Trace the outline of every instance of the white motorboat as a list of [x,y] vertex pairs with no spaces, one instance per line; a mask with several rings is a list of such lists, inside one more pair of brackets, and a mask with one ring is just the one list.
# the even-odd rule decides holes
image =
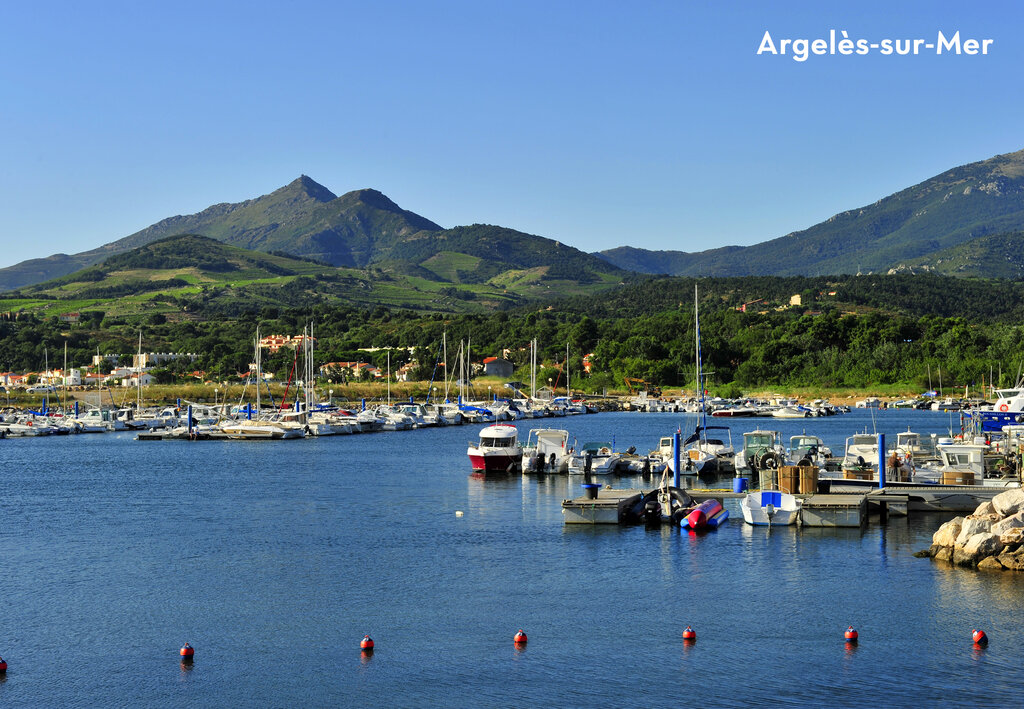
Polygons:
[[507,424],[495,424],[481,429],[478,443],[470,443],[467,453],[475,473],[513,473],[521,470],[523,454],[523,448],[518,442],[518,432],[515,426]]
[[524,471],[529,472],[537,472],[564,473],[568,471],[568,466],[571,455],[568,448],[569,432],[564,429],[530,429],[526,444],[523,449]]
[[621,457],[618,453],[614,452],[611,442],[586,442],[580,449],[573,452],[568,464],[568,473],[578,475],[586,474],[597,475],[607,475],[615,472]]
[[760,491],[747,494],[741,502],[741,510],[746,523],[757,526],[786,526],[795,524],[799,516],[802,504],[802,500],[790,494],[776,491]]

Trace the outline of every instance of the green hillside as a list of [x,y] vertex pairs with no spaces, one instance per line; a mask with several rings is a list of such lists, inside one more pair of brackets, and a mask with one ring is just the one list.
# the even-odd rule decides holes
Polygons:
[[887,271],[901,264],[933,255],[985,236],[1024,229],[1024,150],[956,168],[866,206],[844,212],[810,228],[748,247],[734,247],[696,253],[626,251],[619,249],[602,252],[602,256],[620,267],[673,275],[807,275]]
[[278,253],[272,254],[238,248],[200,235],[180,235],[155,241],[70,274],[8,293],[0,302],[0,311],[37,313],[46,316],[85,311],[101,312],[116,317],[160,314],[170,318],[206,319],[257,311],[264,307],[303,308],[318,304],[398,308],[440,312],[481,311],[506,308],[536,298],[549,299],[595,293],[619,283],[616,276],[592,277],[587,285],[574,280],[546,279],[544,267],[530,273],[451,251],[426,260],[437,272],[408,261],[379,262],[365,269],[343,268]]

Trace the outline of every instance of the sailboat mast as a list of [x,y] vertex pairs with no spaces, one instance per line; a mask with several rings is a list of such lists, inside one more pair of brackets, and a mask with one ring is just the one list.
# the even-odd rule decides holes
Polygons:
[[570,387],[569,359],[569,343],[567,342],[566,350],[566,354],[564,366],[566,378],[566,384],[567,398],[571,396]]
[[698,289],[695,283],[695,294],[694,298],[695,308],[695,345],[696,367],[698,394],[698,399],[701,412],[701,423],[702,427],[706,426],[706,409],[704,397],[704,388],[702,378],[702,370],[700,340]]

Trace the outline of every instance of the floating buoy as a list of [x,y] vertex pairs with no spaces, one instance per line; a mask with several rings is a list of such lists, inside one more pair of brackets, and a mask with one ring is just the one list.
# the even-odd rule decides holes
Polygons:
[[527,636],[524,631],[520,628],[514,636],[514,644],[518,645],[527,644]]
[[464,514],[462,510],[458,510],[455,512],[455,516],[458,517],[463,517]]
[[858,632],[852,627],[854,626],[849,626],[845,632],[844,637],[847,642],[857,642],[859,637]]
[[187,641],[180,651],[180,656],[183,662],[192,662],[194,658],[194,649]]
[[682,634],[683,639],[687,641],[696,641],[696,634],[692,627],[688,625],[684,630]]
[[374,647],[374,642],[371,637],[367,633],[364,637],[360,643],[360,648],[365,651],[373,651]]
[[0,657],[0,674],[6,673],[8,667],[7,662],[2,659],[2,657]]
[[972,638],[975,645],[986,645],[988,642],[988,638],[986,634],[983,630],[979,630],[975,629],[972,634]]

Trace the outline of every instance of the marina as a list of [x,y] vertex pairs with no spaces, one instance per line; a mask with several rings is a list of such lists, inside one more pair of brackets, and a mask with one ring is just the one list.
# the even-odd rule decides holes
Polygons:
[[[1017,662],[1019,594],[1013,574],[981,574],[912,557],[952,513],[892,513],[883,525],[870,498],[898,492],[829,495],[825,506],[809,496],[803,504],[837,526],[756,527],[742,522],[740,492],[691,488],[693,500],[718,499],[731,516],[713,532],[689,531],[678,526],[565,524],[561,500],[582,497],[582,476],[561,474],[473,476],[464,445],[485,426],[477,425],[271,443],[223,440],[142,444],[130,430],[105,435],[9,439],[0,444],[6,469],[26,471],[7,480],[2,499],[5,570],[4,659],[11,665],[0,691],[5,706],[79,705],[81,696],[108,696],[134,706],[182,702],[209,704],[333,705],[369,701],[383,693],[397,706],[506,706],[511,692],[524,704],[595,705],[673,702],[691,673],[715,685],[724,706],[767,700],[798,681],[804,703],[860,707],[882,690],[891,706],[954,700],[998,704],[1024,677]],[[617,441],[652,449],[669,429],[693,430],[683,414],[621,412],[561,419],[557,425],[580,441]],[[945,433],[950,417],[936,412],[874,412],[879,429]],[[832,447],[872,420],[869,412],[816,420],[812,432]],[[650,491],[655,475],[624,474],[600,482],[625,489]],[[645,630],[643,643],[621,650],[653,606],[668,619]],[[971,651],[970,630],[983,625],[993,641],[983,656]],[[115,637],[120,651],[96,668],[93,649]],[[853,654],[843,647],[842,630],[857,626],[862,640]],[[270,671],[252,661],[272,638],[275,648]],[[182,670],[176,657],[185,640],[195,648],[194,664]],[[825,681],[809,681],[799,659],[809,654]],[[586,684],[550,679],[552,674],[569,678],[581,665],[592,670]],[[777,422],[784,439],[803,433],[804,421]],[[372,658],[359,657],[359,640],[369,633],[377,644]],[[510,640],[517,627],[529,633],[529,647],[515,651]],[[700,633],[696,644],[685,648],[679,635],[688,624]],[[739,679],[734,669],[754,653],[760,660]],[[515,422],[523,441],[536,422]],[[453,682],[473,700],[451,699]],[[639,694],[631,677],[643,677],[649,686]],[[882,618],[877,608],[901,608]],[[859,514],[867,524],[840,517]],[[734,439],[746,430],[736,421]]]

